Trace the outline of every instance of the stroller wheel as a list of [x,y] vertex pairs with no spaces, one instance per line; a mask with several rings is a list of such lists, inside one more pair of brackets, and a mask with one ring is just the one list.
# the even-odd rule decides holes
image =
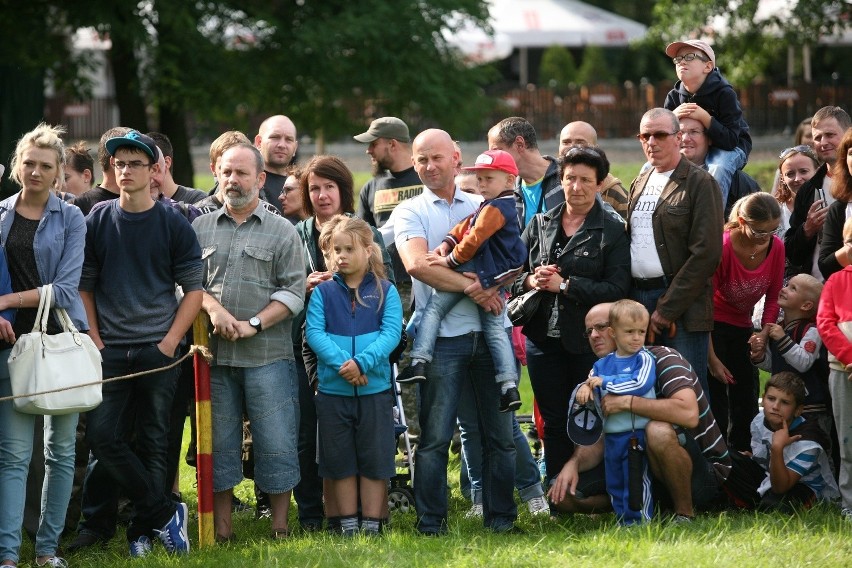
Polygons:
[[411,490],[405,487],[392,487],[388,493],[388,506],[390,511],[397,511],[403,513],[414,512],[414,496]]

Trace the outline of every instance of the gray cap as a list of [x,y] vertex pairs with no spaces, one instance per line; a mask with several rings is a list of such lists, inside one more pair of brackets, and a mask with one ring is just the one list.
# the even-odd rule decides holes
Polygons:
[[371,123],[369,129],[364,133],[354,136],[355,140],[362,143],[370,143],[380,138],[394,139],[407,144],[410,140],[409,131],[407,125],[401,119],[394,117],[383,117],[375,120]]

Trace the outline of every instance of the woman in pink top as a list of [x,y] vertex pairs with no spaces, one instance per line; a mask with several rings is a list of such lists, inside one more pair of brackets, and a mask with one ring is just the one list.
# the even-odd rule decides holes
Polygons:
[[[779,312],[778,295],[783,283],[785,255],[783,242],[774,234],[780,224],[781,212],[778,202],[768,193],[759,192],[744,197],[735,203],[724,231],[722,259],[713,279],[714,291],[714,329],[712,333],[708,358],[710,375],[717,380],[709,380],[711,409],[723,433],[727,434],[728,445],[731,450],[750,451],[750,423],[758,411],[757,398],[757,373],[749,358],[750,342],[764,345],[768,334],[767,325],[777,322]],[[753,336],[751,317],[754,307],[763,295],[767,295],[762,320],[762,330]]]

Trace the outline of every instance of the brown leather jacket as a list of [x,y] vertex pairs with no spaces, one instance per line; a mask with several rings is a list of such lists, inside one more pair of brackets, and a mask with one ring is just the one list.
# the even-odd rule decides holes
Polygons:
[[[682,157],[660,197],[652,218],[654,236],[663,271],[670,284],[658,302],[657,309],[663,317],[673,321],[680,320],[687,331],[713,331],[713,296],[712,277],[721,259],[722,249],[723,215],[720,190],[716,181],[705,171]],[[629,215],[631,215],[654,169],[650,168],[634,180],[630,188]]]

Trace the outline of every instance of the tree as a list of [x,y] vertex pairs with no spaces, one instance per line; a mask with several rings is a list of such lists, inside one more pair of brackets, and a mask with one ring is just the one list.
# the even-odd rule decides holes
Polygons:
[[567,89],[570,83],[577,83],[577,68],[572,54],[567,48],[557,45],[552,45],[546,49],[543,53],[539,72],[540,82],[542,86],[549,86],[559,91]]
[[603,83],[611,83],[615,82],[615,78],[611,71],[611,66],[607,61],[605,52],[602,47],[589,45],[584,49],[582,61],[577,74],[578,81],[582,84]]

